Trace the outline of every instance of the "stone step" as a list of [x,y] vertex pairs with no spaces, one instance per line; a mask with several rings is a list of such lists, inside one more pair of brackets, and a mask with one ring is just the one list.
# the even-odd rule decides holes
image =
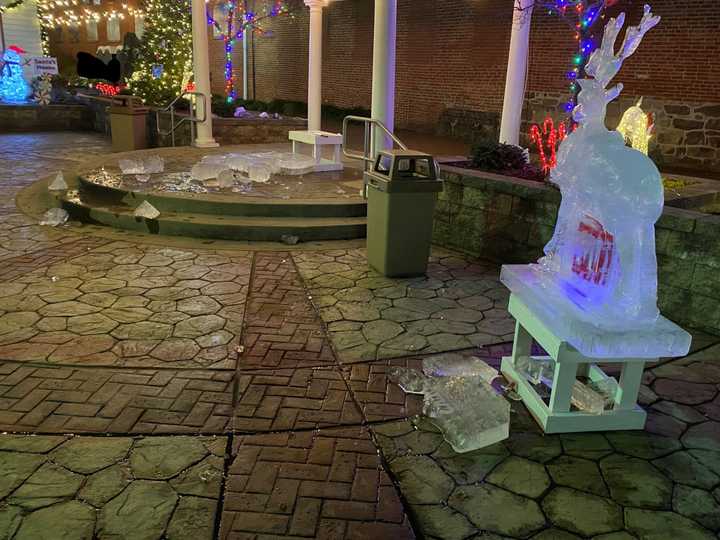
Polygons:
[[318,218],[364,217],[367,213],[367,203],[358,195],[354,195],[347,199],[330,198],[324,199],[287,199],[254,197],[241,195],[209,193],[201,194],[167,192],[169,193],[145,193],[92,182],[80,176],[78,188],[84,200],[101,201],[106,204],[113,205],[123,204],[134,207],[146,200],[162,212],[192,213],[224,216]]
[[341,217],[288,217],[266,216],[241,216],[187,212],[164,211],[158,207],[161,213],[157,219],[151,220],[134,216],[134,209],[142,200],[134,199],[132,206],[125,201],[107,201],[99,197],[91,197],[71,190],[60,198],[60,202],[73,219],[88,223],[100,224],[117,228],[153,234],[232,240],[279,242],[284,235],[299,237],[300,241],[345,240],[366,237],[366,220],[365,216]]

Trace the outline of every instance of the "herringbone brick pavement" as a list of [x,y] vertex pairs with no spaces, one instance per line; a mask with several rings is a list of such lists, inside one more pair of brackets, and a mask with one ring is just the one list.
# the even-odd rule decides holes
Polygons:
[[274,538],[314,538],[331,540],[369,538],[402,540],[415,538],[396,491],[380,462],[377,451],[366,428],[355,426],[315,431],[277,433],[237,437],[234,442],[235,457],[229,469],[220,538],[238,540]]
[[140,433],[224,433],[229,425],[232,414],[232,397],[233,373],[227,371],[103,369],[39,367],[14,363],[0,363],[0,429],[17,432]]
[[259,368],[286,368],[334,364],[335,360],[321,321],[314,309],[290,255],[283,252],[260,252],[255,254],[253,278],[245,317],[243,343],[244,352],[240,360],[240,369]]

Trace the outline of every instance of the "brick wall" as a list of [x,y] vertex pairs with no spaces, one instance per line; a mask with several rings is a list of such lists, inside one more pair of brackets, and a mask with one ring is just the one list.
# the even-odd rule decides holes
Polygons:
[[[432,127],[446,108],[496,112],[501,110],[512,17],[512,1],[506,0],[398,0],[397,96],[397,124],[404,127]],[[720,15],[716,0],[654,0],[653,10],[663,17],[661,26],[649,33],[635,56],[628,61],[618,77],[624,84],[628,95],[701,103],[720,102],[720,63],[710,59],[720,48]],[[348,0],[331,4],[325,11],[323,91],[326,102],[339,106],[370,106],[373,2],[369,0]],[[274,98],[304,100],[306,95],[308,25],[308,10],[301,10],[294,20],[277,18],[267,26],[275,37],[255,39],[256,98],[267,100]],[[536,92],[563,92],[568,84],[565,78],[575,41],[563,22],[538,11],[533,20],[528,90]],[[213,84],[216,91],[222,91],[224,61],[221,42],[213,39]],[[620,0],[611,13],[626,9],[631,25],[639,20],[643,2],[636,0]],[[238,50],[235,62],[236,72],[241,75],[241,55]]]
[[[441,176],[445,181],[445,188],[439,199],[435,214],[433,242],[477,256],[493,259],[505,264],[533,262],[542,256],[543,247],[552,237],[560,201],[560,193],[555,189],[541,184],[484,173],[473,173],[450,167],[443,167]],[[656,226],[656,244],[658,267],[658,304],[664,315],[680,324],[686,325],[720,335],[720,246],[717,241],[720,230],[720,216],[702,213],[666,206]]]
[[[122,2],[113,0],[102,0],[100,5],[91,4],[87,6],[96,12],[109,12],[113,10],[123,14],[124,18],[119,21],[120,31],[120,40],[112,41],[108,39],[107,22],[104,18],[97,22],[97,39],[90,40],[86,24],[82,23],[75,28],[60,26],[49,31],[49,46],[51,55],[57,57],[60,70],[69,74],[76,72],[76,53],[85,52],[95,55],[98,47],[112,46],[113,47],[122,45],[124,37],[128,32],[136,32],[135,18],[122,8],[123,4],[133,8],[140,4],[140,0],[123,0]],[[52,12],[59,16],[63,14],[63,8],[57,8]],[[75,8],[74,12],[79,12],[81,8]]]

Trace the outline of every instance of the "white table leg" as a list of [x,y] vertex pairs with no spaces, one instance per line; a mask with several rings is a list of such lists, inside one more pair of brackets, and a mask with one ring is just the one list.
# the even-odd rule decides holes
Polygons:
[[549,409],[550,413],[568,412],[570,409],[572,390],[576,380],[577,364],[572,362],[561,363],[562,358],[560,356],[555,365],[554,378],[549,405]]
[[623,364],[617,394],[615,398],[615,410],[626,410],[633,409],[636,405],[638,395],[644,369],[644,362],[627,362]]
[[529,332],[522,326],[520,322],[516,321],[516,325],[512,355],[513,366],[518,358],[531,356],[532,345],[533,339]]

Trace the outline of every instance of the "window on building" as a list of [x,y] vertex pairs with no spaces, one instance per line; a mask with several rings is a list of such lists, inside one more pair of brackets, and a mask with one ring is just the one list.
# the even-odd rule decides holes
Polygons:
[[107,19],[107,40],[110,42],[118,42],[121,40],[120,25],[120,21],[119,17],[113,17]]
[[70,43],[79,43],[80,41],[80,28],[78,24],[74,24],[70,26],[68,30],[69,38]]
[[134,19],[135,33],[138,38],[141,39],[144,32],[144,15],[135,15]]
[[221,38],[224,29],[226,29],[227,21],[227,12],[224,7],[224,4],[218,4],[213,9],[213,18],[216,24],[213,25],[213,37],[217,39]]
[[98,41],[98,28],[97,21],[93,20],[86,21],[86,27],[87,41],[91,42]]

